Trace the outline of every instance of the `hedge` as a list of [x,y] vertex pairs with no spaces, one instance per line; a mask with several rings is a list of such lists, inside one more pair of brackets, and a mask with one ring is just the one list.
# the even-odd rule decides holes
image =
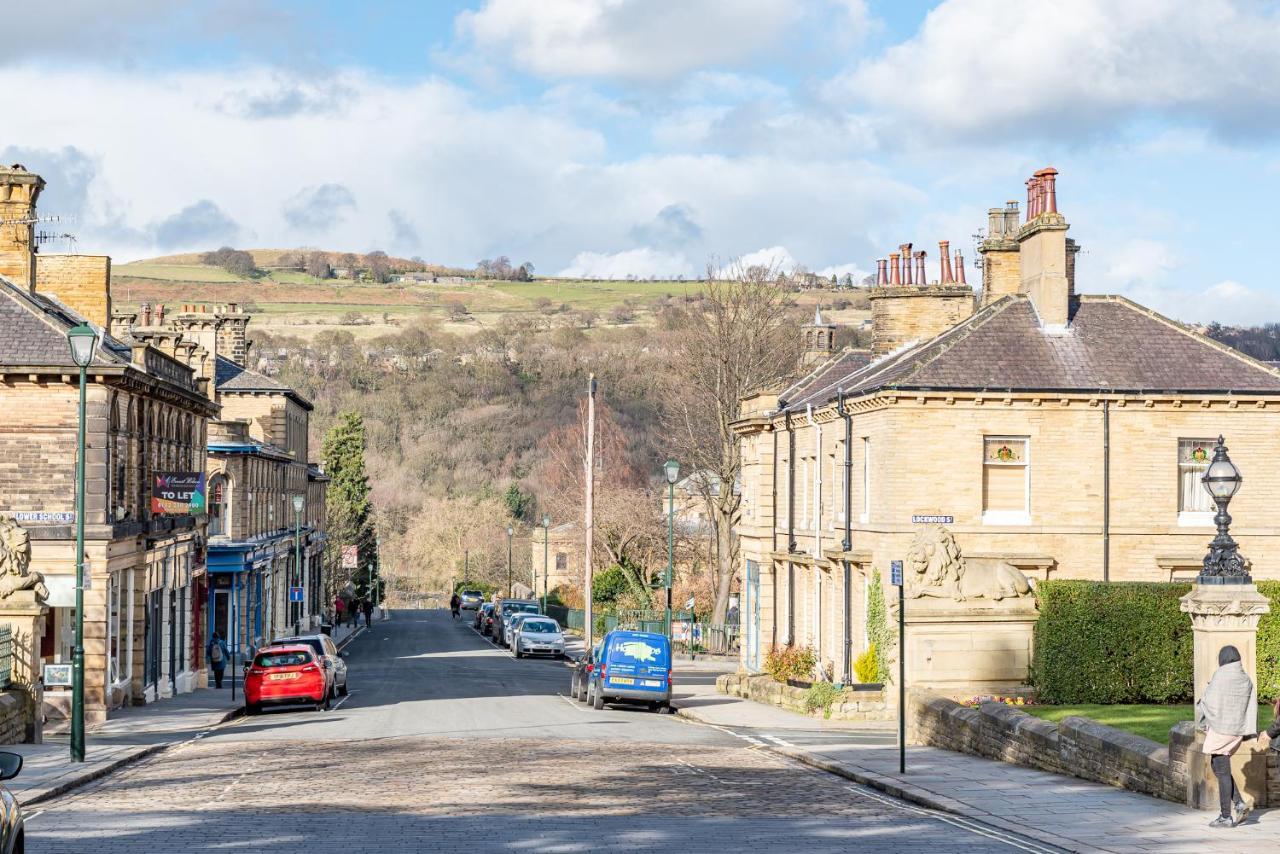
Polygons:
[[[1112,583],[1060,580],[1040,582],[1035,589],[1040,612],[1035,631],[1035,651],[1031,680],[1040,701],[1050,703],[1170,703],[1190,701],[1193,689],[1193,635],[1190,617],[1179,610],[1179,599],[1192,588],[1190,583]],[[1272,601],[1272,612],[1260,621],[1258,640],[1258,686],[1260,699],[1274,699],[1280,689],[1280,581],[1258,582],[1258,589]]]

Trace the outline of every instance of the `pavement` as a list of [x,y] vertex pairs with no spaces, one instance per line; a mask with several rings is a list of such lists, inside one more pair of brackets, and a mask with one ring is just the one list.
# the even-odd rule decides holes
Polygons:
[[[1005,831],[926,809],[763,749],[732,732],[638,709],[613,707],[598,711],[567,697],[571,672],[564,661],[515,659],[442,611],[396,611],[393,619],[357,636],[346,650],[352,690],[328,711],[285,709],[232,720],[39,805],[27,813],[26,834],[32,851],[103,854],[107,852],[245,850],[275,854],[339,849],[357,854],[388,851],[653,852],[903,852],[1059,851]],[[705,692],[716,671],[676,667],[677,698]]]
[[1280,809],[1256,810],[1240,828],[1213,831],[1207,826],[1217,812],[1198,811],[1155,798],[1073,778],[930,747],[907,747],[905,774],[900,774],[896,724],[825,721],[717,692],[714,683],[688,682],[676,714],[724,732],[772,753],[876,789],[928,809],[1018,835],[1062,850],[1088,852],[1271,852],[1280,851]]
[[[4,784],[25,808],[29,808],[179,744],[203,737],[215,727],[240,715],[242,711],[243,698],[238,689],[235,702],[231,696],[232,678],[227,676],[222,689],[205,688],[142,706],[128,706],[113,711],[107,721],[92,727],[86,733],[86,762],[76,763],[70,760],[69,736],[65,733],[47,734],[43,744],[6,745],[2,749],[20,754],[25,758],[20,776]],[[366,628],[342,626],[334,630],[333,638],[343,647]]]

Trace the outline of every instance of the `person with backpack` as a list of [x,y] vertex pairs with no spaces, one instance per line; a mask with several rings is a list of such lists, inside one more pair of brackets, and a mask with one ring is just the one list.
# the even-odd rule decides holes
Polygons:
[[208,660],[215,679],[215,688],[221,689],[227,664],[230,658],[229,652],[226,644],[219,632],[215,630],[207,647]]

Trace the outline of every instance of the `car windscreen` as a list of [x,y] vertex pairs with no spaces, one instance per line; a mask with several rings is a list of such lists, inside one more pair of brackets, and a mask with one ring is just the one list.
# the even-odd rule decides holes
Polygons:
[[527,619],[522,623],[520,631],[523,633],[554,633],[559,632],[559,628],[558,624],[550,620],[541,620]]
[[513,610],[518,613],[525,613],[536,614],[540,613],[539,605],[523,603],[518,605],[514,606]]
[[461,595],[465,597],[482,597],[482,594],[478,591],[463,591]]
[[291,651],[287,652],[268,652],[260,653],[255,659],[254,663],[256,667],[266,668],[305,665],[311,661],[311,657],[308,653],[299,651]]
[[608,662],[613,663],[620,663],[654,665],[663,665],[670,661],[664,639],[640,637],[622,637],[613,639],[608,650]]

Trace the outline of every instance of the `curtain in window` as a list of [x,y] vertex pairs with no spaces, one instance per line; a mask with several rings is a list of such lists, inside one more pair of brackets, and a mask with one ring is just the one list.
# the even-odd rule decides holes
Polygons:
[[1200,481],[1212,458],[1212,452],[1215,442],[1211,439],[1179,439],[1179,512],[1212,512],[1216,509],[1213,501]]

